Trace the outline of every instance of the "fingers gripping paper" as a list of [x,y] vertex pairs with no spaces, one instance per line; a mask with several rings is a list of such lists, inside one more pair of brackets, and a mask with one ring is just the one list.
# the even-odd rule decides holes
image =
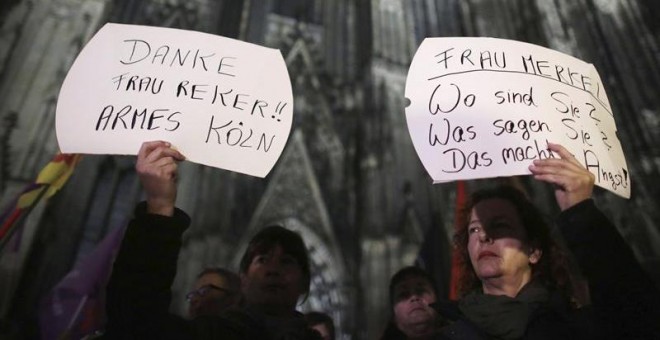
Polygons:
[[66,77],[59,95],[56,116],[57,139],[63,153],[115,154],[137,154],[142,142],[152,140],[168,140],[191,161],[259,177],[266,176],[281,154],[291,129],[293,109],[291,84],[285,63],[279,51],[223,37],[202,33],[173,29],[130,25],[106,24],[90,41],[78,56]]
[[528,167],[534,159],[558,157],[547,149],[547,142],[563,144],[596,178],[596,184],[626,198],[630,198],[630,181],[628,169],[616,131],[614,117],[601,80],[594,66],[559,52],[531,44],[492,38],[426,38],[417,50],[408,73],[405,94],[411,103],[406,109],[406,118],[415,149],[425,168],[435,182],[492,177],[530,174]]

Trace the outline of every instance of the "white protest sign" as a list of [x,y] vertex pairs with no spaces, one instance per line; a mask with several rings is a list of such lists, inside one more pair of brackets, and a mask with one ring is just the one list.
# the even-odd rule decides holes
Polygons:
[[406,109],[406,119],[415,149],[425,168],[435,182],[529,174],[528,167],[534,159],[558,157],[547,149],[547,141],[562,144],[596,177],[596,184],[626,198],[630,198],[630,178],[624,155],[618,139],[612,111],[600,78],[594,66],[559,52],[531,44],[494,38],[426,38],[415,54],[407,77],[405,94],[411,103]]
[[281,53],[277,50],[210,34],[174,29],[131,25],[105,24],[87,44],[76,59],[65,79],[59,95],[56,114],[57,139],[62,153],[112,154],[137,154],[142,142],[152,140],[170,141],[189,161],[260,177],[266,176],[284,149],[292,125],[293,101],[290,79]]

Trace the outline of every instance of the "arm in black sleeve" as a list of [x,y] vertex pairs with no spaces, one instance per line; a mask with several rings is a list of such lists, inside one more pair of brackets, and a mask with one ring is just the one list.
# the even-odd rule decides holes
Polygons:
[[592,304],[597,317],[607,333],[618,339],[660,339],[660,294],[654,283],[641,267],[630,248],[611,222],[595,206],[593,200],[589,199],[570,208],[560,214],[558,224],[568,247],[574,255],[583,274],[588,280]]
[[168,330],[177,333],[185,328],[184,320],[168,313],[171,296],[170,288],[176,273],[177,258],[181,245],[181,236],[190,223],[190,219],[183,211],[176,209],[173,217],[150,214],[146,213],[146,205],[143,201],[137,206],[134,217],[127,227],[122,244],[116,259],[107,289],[106,306],[108,320],[107,331],[110,338],[151,338]]

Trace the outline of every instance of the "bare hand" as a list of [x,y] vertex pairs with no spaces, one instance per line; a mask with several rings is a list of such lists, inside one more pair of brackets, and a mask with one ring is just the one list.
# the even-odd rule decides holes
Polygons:
[[591,198],[595,180],[595,176],[580,164],[574,156],[569,151],[559,144],[548,143],[548,148],[555,153],[559,154],[560,158],[551,158],[539,160],[534,160],[533,164],[529,166],[529,170],[533,173],[535,179],[554,184],[555,188],[555,196],[560,209],[563,211],[587,199]]
[[183,155],[176,150],[171,148],[170,143],[159,141],[143,142],[138,155],[136,166],[136,170],[146,193],[147,205],[147,211],[151,213],[169,216],[173,216],[176,197],[176,190],[177,162],[186,159]]

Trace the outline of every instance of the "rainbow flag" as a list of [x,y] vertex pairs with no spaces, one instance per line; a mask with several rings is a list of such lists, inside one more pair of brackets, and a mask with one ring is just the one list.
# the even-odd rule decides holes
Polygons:
[[81,154],[64,154],[58,153],[39,173],[35,181],[27,186],[18,197],[0,217],[0,245],[4,245],[7,238],[11,237],[11,232],[18,223],[26,217],[34,206],[43,198],[48,198],[54,195],[66,182],[72,174],[75,167],[81,158]]

